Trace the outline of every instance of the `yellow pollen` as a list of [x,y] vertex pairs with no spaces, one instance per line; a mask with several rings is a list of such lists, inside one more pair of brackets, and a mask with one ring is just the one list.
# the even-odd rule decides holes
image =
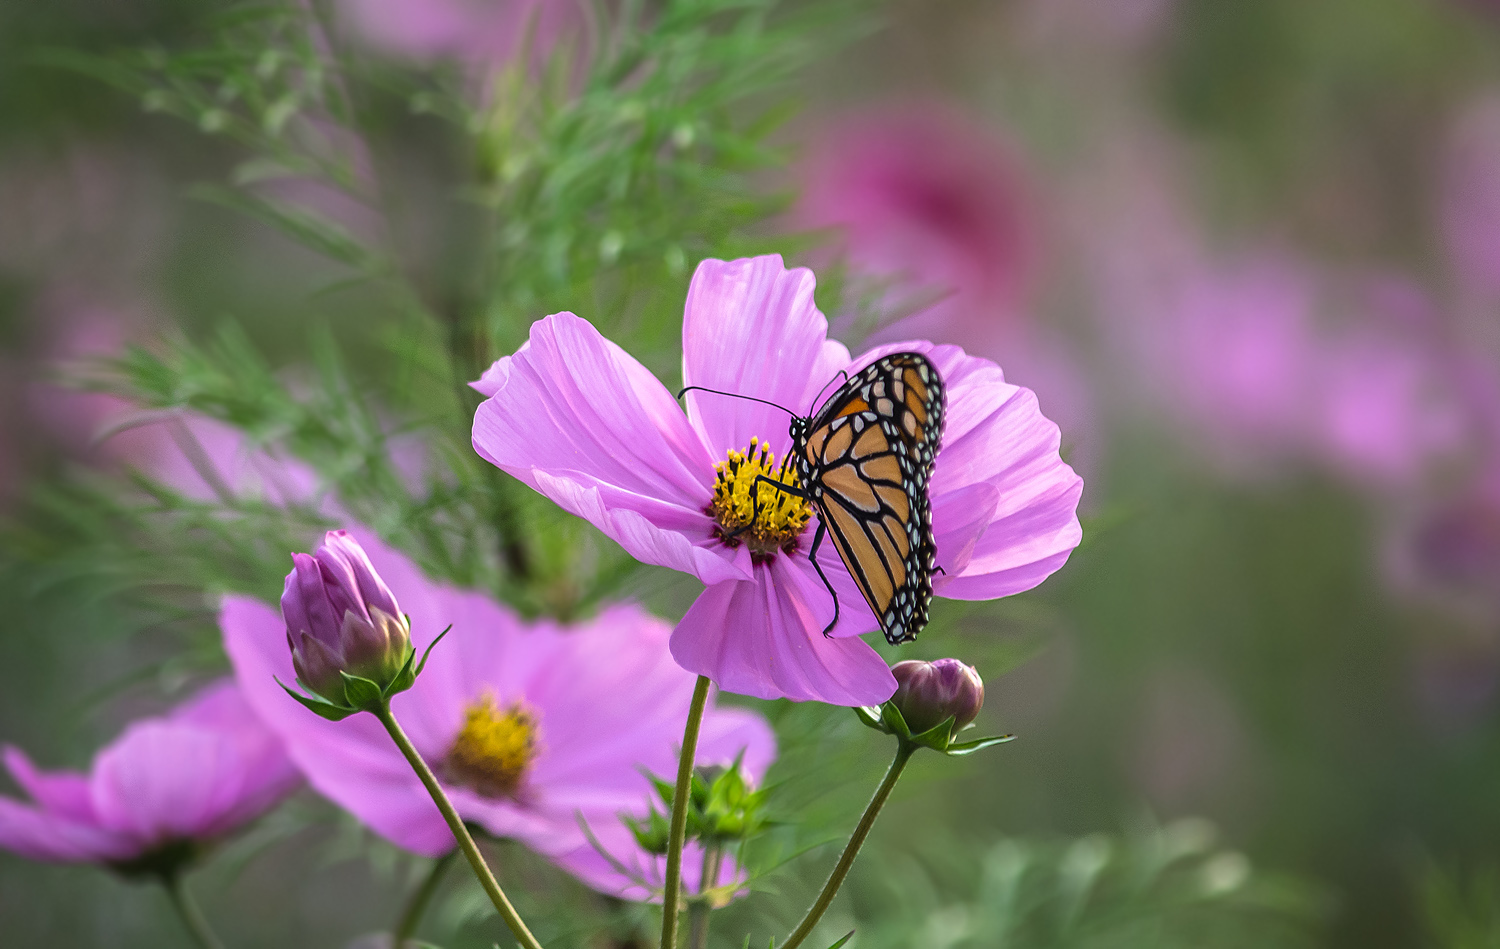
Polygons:
[[443,762],[444,777],[453,783],[464,786],[486,797],[499,798],[515,798],[519,792],[528,767],[539,751],[537,738],[538,724],[535,714],[521,702],[513,702],[502,710],[494,692],[486,691],[466,709],[464,724]]
[[[726,461],[717,464],[712,500],[706,512],[716,520],[715,535],[733,548],[745,543],[756,563],[769,562],[779,550],[790,554],[796,550],[798,538],[807,525],[812,513],[808,500],[756,480],[761,476],[794,488],[800,487],[793,456],[789,452],[779,467],[768,445],[753,437],[745,452],[729,450]],[[758,494],[758,518],[756,514],[757,504],[752,491]]]

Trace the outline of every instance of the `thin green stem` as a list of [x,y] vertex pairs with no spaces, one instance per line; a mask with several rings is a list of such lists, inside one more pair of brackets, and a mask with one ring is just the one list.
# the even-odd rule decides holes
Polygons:
[[716,884],[722,864],[723,854],[723,846],[717,844],[705,848],[699,890],[699,897],[689,903],[688,949],[706,949],[710,925],[710,915],[713,908],[709,900],[702,896]]
[[420,885],[409,898],[393,934],[393,949],[402,949],[406,941],[411,938],[420,922],[447,869],[459,851],[455,849],[442,856],[435,861]]
[[778,949],[796,949],[808,936],[831,904],[849,871],[864,841],[916,747],[902,743],[881,784],[870,801],[852,835],[817,899],[797,927]]
[[699,675],[693,694],[684,733],[672,809],[663,900],[663,922],[660,949],[676,949],[682,854],[686,828],[688,797],[692,778],[699,732],[707,700],[710,683],[708,677]]
[[223,949],[223,944],[214,933],[207,920],[185,887],[181,875],[175,873],[162,879],[174,909],[195,943],[202,949]]
[[710,908],[704,900],[691,900],[688,906],[688,934],[687,949],[702,949],[706,948],[709,929],[709,918]]
[[391,736],[430,794],[455,837],[471,868],[503,920],[523,949],[541,949],[541,945],[532,934],[504,893],[436,777],[399,725],[389,707],[387,704],[374,712]]

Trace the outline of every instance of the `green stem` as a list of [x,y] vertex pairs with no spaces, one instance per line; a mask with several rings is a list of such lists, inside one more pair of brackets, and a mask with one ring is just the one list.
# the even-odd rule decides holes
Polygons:
[[698,898],[689,903],[688,949],[706,949],[710,925],[710,915],[713,907],[703,895],[716,884],[722,863],[723,849],[722,845],[713,845],[705,848]]
[[709,930],[709,916],[710,908],[704,900],[691,900],[688,906],[688,949],[706,949]]
[[685,728],[674,795],[669,836],[663,902],[663,922],[660,949],[676,949],[682,853],[686,827],[688,798],[693,770],[700,727],[706,705],[710,683],[708,677],[699,675],[693,694]]
[[173,906],[193,940],[202,949],[223,949],[223,944],[214,933],[207,920],[191,896],[187,891],[180,875],[175,873],[162,879]]
[[454,807],[431,770],[399,725],[387,703],[374,712],[425,786],[444,818],[476,876],[503,920],[523,949],[541,949],[541,945],[527,927],[501,888]]
[[882,782],[869,803],[845,848],[816,901],[793,932],[779,949],[796,949],[807,937],[829,907],[848,873],[864,841],[916,747],[906,745],[903,741]]
[[401,949],[414,933],[426,909],[437,889],[447,869],[459,852],[455,849],[442,856],[435,861],[420,886],[410,897],[393,933],[392,949]]

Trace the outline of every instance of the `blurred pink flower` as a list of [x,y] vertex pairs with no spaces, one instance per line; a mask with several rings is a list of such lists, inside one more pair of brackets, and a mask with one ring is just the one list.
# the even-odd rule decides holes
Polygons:
[[1421,288],[1394,274],[1332,273],[1287,252],[1216,252],[1196,229],[1160,168],[1172,166],[1169,158],[1152,151],[1140,176],[1115,185],[1126,194],[1093,201],[1106,211],[1086,224],[1096,252],[1098,311],[1127,366],[1126,382],[1147,395],[1153,412],[1164,409],[1203,454],[1237,472],[1261,473],[1292,461],[1319,464],[1358,484],[1383,490],[1409,488],[1459,447],[1463,426],[1435,307]]
[[224,422],[188,411],[148,415],[142,424],[122,431],[113,438],[127,443],[126,458],[144,472],[196,501],[213,501],[225,494],[243,498],[252,497],[277,505],[313,504],[332,514],[332,503],[318,498],[320,481],[314,469],[299,460],[280,456],[268,448],[254,446],[244,432]]
[[[666,658],[667,625],[634,606],[614,606],[591,621],[570,626],[522,620],[484,594],[447,587],[427,579],[412,562],[363,530],[352,531],[412,621],[411,642],[420,653],[449,624],[453,625],[411,690],[394,696],[392,708],[420,752],[432,763],[460,814],[498,836],[514,838],[606,894],[643,899],[649,893],[620,873],[588,843],[577,822],[580,814],[609,853],[649,883],[660,884],[664,862],[641,851],[619,814],[644,817],[654,792],[641,771],[671,775],[694,680]],[[272,677],[290,683],[294,674],[283,619],[272,605],[234,595],[225,599],[221,619],[225,645],[252,708],[279,735],[313,787],[395,844],[434,857],[454,848],[453,836],[418,779],[374,716],[361,715],[336,723],[318,719],[287,696]],[[740,709],[709,708],[697,753],[701,764],[729,764],[743,751],[743,768],[758,781],[775,755],[775,737],[760,716]],[[732,882],[737,869],[726,866],[724,882]]]
[[1425,472],[1430,463],[1456,448],[1461,432],[1460,419],[1433,355],[1401,337],[1365,329],[1352,331],[1330,342],[1321,356],[1313,387],[1313,437],[1316,449],[1333,467],[1352,480],[1387,486],[1413,485]]
[[[879,704],[897,687],[883,659],[857,637],[879,626],[836,554],[819,557],[841,603],[839,623],[827,638],[821,633],[833,616],[833,602],[807,557],[801,534],[789,539],[793,549],[753,556],[747,545],[726,546],[709,509],[721,460],[751,447],[752,437],[782,459],[791,446],[786,413],[756,402],[697,392],[690,394],[686,414],[650,371],[571,312],[535,322],[527,345],[495,363],[474,386],[489,398],[476,412],[473,443],[479,454],[571,512],[589,520],[639,560],[691,573],[708,585],[673,632],[671,650],[678,663],[735,693],[852,705]],[[1076,510],[1083,483],[1059,457],[1060,431],[1040,413],[1032,392],[1006,383],[998,366],[953,347],[921,342],[887,344],[852,360],[845,346],[827,339],[827,322],[813,303],[814,277],[805,269],[786,271],[778,255],[728,262],[702,261],[689,288],[683,331],[684,382],[776,402],[800,413],[841,369],[853,374],[886,353],[911,349],[928,355],[948,387],[946,427],[930,487],[939,574],[933,587],[941,596],[987,600],[1031,589],[1061,566],[1082,537]]]
[[260,724],[231,680],[225,680],[208,687],[164,717],[138,720],[96,756],[89,773],[39,771],[19,748],[6,747],[3,759],[14,780],[35,803],[27,804],[0,797],[0,846],[32,859],[128,865],[180,844],[206,844],[265,812],[300,783],[300,777],[276,737]]
[[1014,155],[989,131],[940,104],[924,103],[860,114],[831,123],[819,136],[803,168],[803,190],[794,216],[798,225],[811,228],[839,228],[846,258],[859,276],[894,282],[881,303],[896,316],[917,305],[918,311],[887,329],[883,338],[932,337],[984,350],[1013,323],[1032,272],[1037,243],[1027,188]]
[[1148,297],[1131,301],[1117,312],[1130,323],[1129,334],[1137,377],[1160,403],[1190,425],[1207,453],[1234,463],[1259,463],[1269,448],[1279,455],[1297,443],[1311,404],[1310,386],[1315,369],[1315,339],[1312,326],[1313,286],[1306,273],[1286,260],[1271,257],[1187,270],[1152,288]]
[[565,37],[579,33],[587,20],[582,0],[339,0],[344,19],[372,46],[398,56],[421,60],[449,57],[476,64],[501,64],[517,55],[530,30],[533,51],[542,56]]

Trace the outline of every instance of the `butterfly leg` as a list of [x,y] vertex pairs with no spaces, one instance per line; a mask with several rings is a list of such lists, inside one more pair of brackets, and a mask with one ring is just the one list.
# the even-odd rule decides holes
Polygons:
[[817,552],[826,533],[826,527],[820,518],[808,555],[809,560],[832,597],[834,608],[834,615],[832,620],[823,631],[825,638],[829,636],[830,632],[837,624],[840,612],[839,601],[837,593],[823,571],[816,557]]
[[786,493],[805,500],[811,500],[810,495],[802,489],[783,483],[759,474],[752,486],[752,515],[749,521],[725,536],[726,540],[734,538],[749,529],[759,520],[760,508],[760,497],[758,487],[763,483]]
[[[758,487],[763,483],[776,489],[800,498],[811,500],[811,496],[805,490],[788,485],[760,474],[752,486],[754,488],[752,516],[750,522],[738,528],[724,539],[731,539],[746,530],[759,520],[760,498]],[[840,611],[838,596],[836,591],[824,573],[816,558],[816,554],[826,533],[826,527],[820,518],[808,556],[811,563],[833,599],[834,609],[834,618],[823,631],[826,638],[838,622]]]

